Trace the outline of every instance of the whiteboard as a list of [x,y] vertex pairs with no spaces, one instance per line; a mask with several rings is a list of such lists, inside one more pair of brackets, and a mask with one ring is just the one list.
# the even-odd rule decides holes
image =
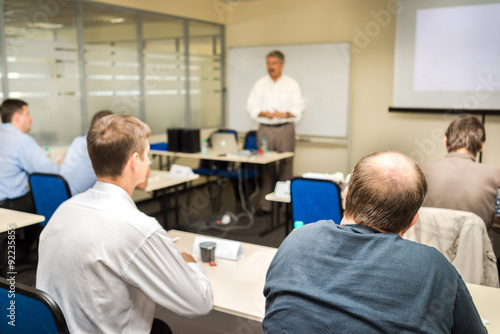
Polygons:
[[228,53],[228,127],[243,132],[257,129],[258,123],[251,119],[246,109],[246,105],[249,94],[254,84],[260,77],[267,75],[266,56],[271,50],[281,50],[285,55],[285,65],[282,73],[293,78],[299,83],[305,103],[305,110],[300,121],[296,125],[296,135],[346,138],[348,134],[350,59],[349,55],[350,43],[336,43],[239,47],[230,47]]

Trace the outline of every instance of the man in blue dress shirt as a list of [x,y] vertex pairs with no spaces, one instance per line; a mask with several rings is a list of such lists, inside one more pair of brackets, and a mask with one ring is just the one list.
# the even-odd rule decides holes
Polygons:
[[0,207],[27,212],[34,212],[32,200],[28,190],[28,175],[35,172],[46,173],[59,173],[59,166],[48,158],[42,149],[32,137],[26,133],[30,132],[32,119],[29,113],[28,104],[22,100],[12,99],[6,99],[0,107],[2,123],[0,126],[0,141],[2,144],[0,150]]
[[[28,175],[35,172],[44,173],[59,173],[59,166],[48,158],[42,149],[38,144],[28,133],[30,131],[32,119],[29,113],[28,104],[22,100],[14,99],[5,99],[0,107],[0,111],[2,122],[0,126],[0,207],[20,211],[34,213],[34,208],[32,199],[28,187]],[[29,253],[29,249],[34,240],[38,237],[39,225],[34,225],[23,229],[25,236],[24,240],[19,239],[17,256],[21,255],[21,252]]]

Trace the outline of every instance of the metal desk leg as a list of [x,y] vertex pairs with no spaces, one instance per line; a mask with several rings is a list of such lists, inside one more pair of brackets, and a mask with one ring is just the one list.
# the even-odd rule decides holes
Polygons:
[[180,228],[179,219],[179,202],[178,189],[176,185],[174,188],[175,210],[175,223],[176,229],[178,229]]

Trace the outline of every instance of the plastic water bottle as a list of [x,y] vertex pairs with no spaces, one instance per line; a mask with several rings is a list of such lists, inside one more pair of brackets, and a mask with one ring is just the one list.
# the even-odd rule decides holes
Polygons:
[[295,230],[303,226],[304,224],[304,222],[302,221],[295,221],[293,225],[294,225],[293,230]]
[[207,155],[208,153],[208,143],[207,138],[203,138],[201,150],[201,152],[203,155]]
[[261,142],[261,149],[263,153],[264,154],[268,153],[267,141],[265,137],[262,137]]
[[51,157],[50,150],[49,146],[45,146],[44,152],[46,156],[50,159]]

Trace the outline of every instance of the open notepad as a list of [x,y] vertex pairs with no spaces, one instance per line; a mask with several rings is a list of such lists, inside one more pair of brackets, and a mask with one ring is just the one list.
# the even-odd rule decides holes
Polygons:
[[208,241],[216,243],[215,253],[215,257],[218,258],[233,260],[238,260],[244,257],[244,253],[241,244],[241,242],[223,239],[218,238],[197,236],[194,241],[192,253],[200,255],[200,249],[199,245],[200,243]]

